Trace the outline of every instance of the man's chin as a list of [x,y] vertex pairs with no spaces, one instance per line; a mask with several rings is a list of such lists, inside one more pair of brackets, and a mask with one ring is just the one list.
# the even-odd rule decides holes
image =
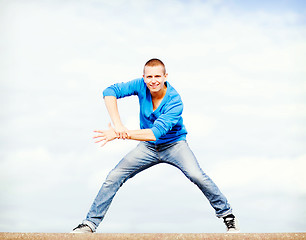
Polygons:
[[150,88],[151,93],[152,92],[157,92],[161,90],[158,88]]

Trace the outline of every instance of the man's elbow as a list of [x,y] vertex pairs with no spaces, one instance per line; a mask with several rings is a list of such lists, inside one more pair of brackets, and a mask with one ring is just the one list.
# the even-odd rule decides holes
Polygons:
[[155,136],[154,135],[153,133],[152,139],[149,141],[156,141],[157,140]]
[[152,129],[148,130],[150,131],[149,139],[150,137],[149,141],[156,141],[157,139],[153,131],[152,130]]

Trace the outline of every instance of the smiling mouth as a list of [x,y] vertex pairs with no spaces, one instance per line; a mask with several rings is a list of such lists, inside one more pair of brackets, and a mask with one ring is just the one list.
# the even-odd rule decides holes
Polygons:
[[153,88],[157,88],[160,84],[151,84],[150,86]]

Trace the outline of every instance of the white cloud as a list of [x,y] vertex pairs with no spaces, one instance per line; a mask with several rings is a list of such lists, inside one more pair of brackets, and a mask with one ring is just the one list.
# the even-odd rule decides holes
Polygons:
[[[272,72],[276,75],[288,74],[292,74],[296,73],[305,74],[306,69],[302,67],[302,63],[305,62],[306,44],[302,42],[294,40],[291,40],[291,44],[285,46],[282,44],[275,44],[276,39],[271,39],[269,43],[258,47],[256,39],[249,41],[255,44],[254,47],[255,52],[251,53],[243,52],[239,52],[230,58],[230,60],[233,65],[241,68],[252,73],[259,72],[257,71],[263,72]],[[287,34],[290,34],[289,30]],[[270,73],[269,78],[272,74]]]
[[239,115],[243,115],[253,117],[259,116],[263,117],[284,118],[295,118],[293,119],[301,118],[305,118],[306,116],[306,104],[277,104],[269,106],[260,105],[254,106],[249,105],[245,104],[238,104],[234,105],[231,105],[222,107],[223,111],[226,113],[234,113]]
[[224,159],[221,163],[214,166],[214,169],[211,174],[217,179],[221,186],[228,188],[242,189],[246,189],[250,188],[252,193],[259,192],[269,192],[274,193],[280,192],[288,194],[299,194],[301,195],[306,194],[306,188],[305,184],[306,178],[304,171],[306,164],[306,156],[302,155],[294,158],[280,158],[258,157],[245,157],[237,159]]
[[211,117],[206,116],[204,113],[200,113],[190,112],[190,114],[188,111],[184,112],[184,123],[187,127],[188,132],[192,133],[193,138],[194,137],[204,137],[213,132],[216,127],[216,120]]

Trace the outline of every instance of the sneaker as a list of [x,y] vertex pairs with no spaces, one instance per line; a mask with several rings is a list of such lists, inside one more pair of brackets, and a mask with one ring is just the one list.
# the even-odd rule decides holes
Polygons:
[[92,229],[86,224],[82,224],[84,223],[80,224],[75,228],[73,230],[71,233],[93,233]]
[[230,214],[228,215],[224,217],[223,216],[224,222],[225,224],[227,229],[227,233],[239,233],[240,231],[239,224],[238,226],[238,221],[233,214]]

